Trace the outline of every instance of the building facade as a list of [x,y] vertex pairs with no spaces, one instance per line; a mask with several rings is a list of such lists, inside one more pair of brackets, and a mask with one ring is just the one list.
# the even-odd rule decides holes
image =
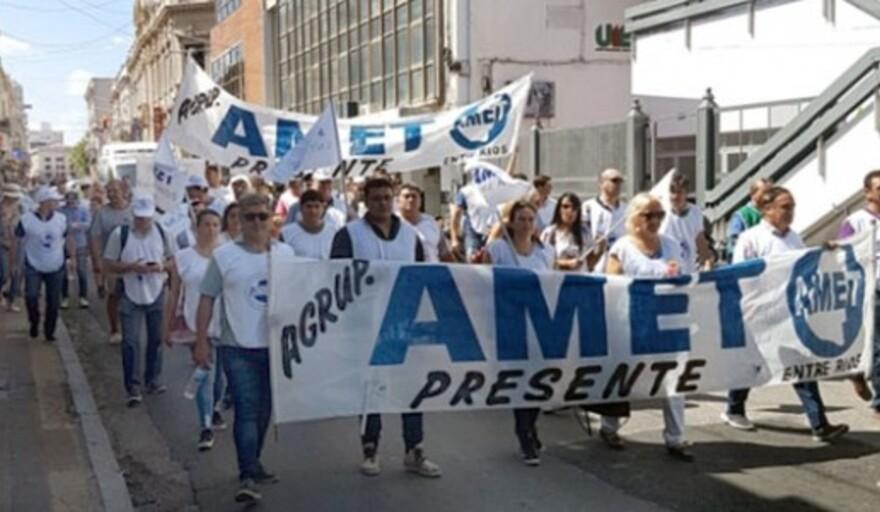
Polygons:
[[70,159],[71,147],[60,145],[49,145],[36,148],[31,154],[31,178],[39,181],[45,183],[60,181],[65,181],[70,178],[73,174],[70,164]]
[[100,153],[100,148],[106,143],[112,140],[112,91],[114,79],[110,78],[92,78],[89,82],[84,97],[87,106],[88,130],[86,134],[86,153],[90,160]]
[[26,106],[24,100],[22,87],[5,72],[0,61],[0,172],[4,177],[9,179],[18,174],[25,168],[27,160],[27,148],[28,140]]
[[[128,125],[127,134],[132,141],[157,141],[166,125],[167,114],[175,98],[177,87],[181,79],[186,56],[190,55],[203,66],[208,49],[210,30],[215,21],[213,0],[136,0],[133,16],[136,29],[135,40],[129,51],[126,61],[113,86],[111,110],[114,116],[121,116],[112,120],[110,124],[123,133]],[[123,117],[130,110],[130,120]]]
[[263,105],[268,103],[269,91],[267,87],[272,86],[266,72],[267,51],[266,14],[263,0],[217,0],[215,7],[216,25],[210,30],[210,52],[207,69],[214,80],[230,93],[248,102]]
[[40,125],[40,130],[30,130],[28,136],[29,144],[28,148],[29,152],[33,152],[39,148],[47,146],[60,146],[64,144],[64,132],[61,130],[54,130],[51,124],[45,122]]

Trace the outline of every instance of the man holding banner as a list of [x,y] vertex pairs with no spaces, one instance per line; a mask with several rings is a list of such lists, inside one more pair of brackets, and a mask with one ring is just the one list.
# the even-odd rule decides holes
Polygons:
[[[733,258],[734,263],[761,258],[806,247],[797,234],[790,229],[794,217],[795,201],[790,192],[782,186],[772,186],[763,193],[759,202],[763,219],[759,224],[745,231],[739,238],[734,249]],[[817,381],[809,381],[794,384],[795,391],[803,406],[816,441],[829,441],[844,435],[850,428],[845,424],[833,425],[828,422]],[[745,415],[745,406],[750,389],[734,389],[729,392],[727,410],[721,417],[729,426],[742,430],[755,430],[755,426]]]
[[[411,262],[425,261],[425,252],[417,231],[393,213],[394,190],[391,181],[385,178],[371,178],[365,183],[364,192],[367,210],[364,218],[353,221],[340,230],[334,238],[331,253],[333,259],[351,258],[365,260],[381,260]],[[423,436],[423,413],[402,413],[402,426],[405,448],[404,466],[407,470],[426,477],[438,477],[442,475],[441,469],[424,455],[422,446]],[[381,429],[381,415],[369,413],[364,420],[365,424],[361,436],[364,459],[360,471],[367,476],[377,476],[381,470],[377,453]]]

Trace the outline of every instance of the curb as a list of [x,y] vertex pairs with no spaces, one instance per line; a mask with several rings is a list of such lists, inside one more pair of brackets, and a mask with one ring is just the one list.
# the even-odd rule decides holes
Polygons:
[[89,384],[71,341],[65,324],[59,315],[56,346],[67,375],[68,384],[80,422],[86,443],[86,448],[92,469],[95,475],[104,510],[115,512],[133,512],[134,510],[129,492],[111,445],[109,437],[104,427]]

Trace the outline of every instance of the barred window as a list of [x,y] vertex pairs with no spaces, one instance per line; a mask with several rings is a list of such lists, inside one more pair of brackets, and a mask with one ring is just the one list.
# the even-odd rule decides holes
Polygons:
[[244,89],[244,65],[240,43],[231,47],[212,61],[211,66],[211,75],[214,81],[231,94],[243,99]]
[[222,21],[240,7],[241,0],[215,0],[215,12],[217,23]]
[[356,101],[374,111],[402,106],[411,106],[436,101],[439,78],[439,24],[436,19],[436,0],[279,0],[277,52],[281,102],[284,108],[302,112],[318,113],[331,98],[337,102]]

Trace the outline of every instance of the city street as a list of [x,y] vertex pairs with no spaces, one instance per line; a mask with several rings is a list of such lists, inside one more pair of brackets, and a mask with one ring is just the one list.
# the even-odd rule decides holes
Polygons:
[[[426,450],[445,472],[439,480],[426,480],[403,471],[399,421],[387,415],[380,451],[383,473],[372,479],[359,474],[360,453],[355,419],[283,425],[269,433],[264,455],[264,464],[279,475],[281,482],[264,488],[264,499],[258,510],[512,510],[795,510],[874,511],[880,496],[880,432],[877,421],[854,395],[848,382],[832,382],[821,385],[832,422],[848,422],[854,431],[832,446],[812,442],[794,393],[786,386],[754,392],[749,411],[760,427],[757,433],[735,431],[719,423],[724,401],[716,396],[702,396],[687,403],[688,432],[697,460],[693,465],[674,461],[666,455],[661,441],[662,416],[658,408],[639,407],[622,431],[628,447],[622,452],[609,451],[599,440],[587,438],[568,411],[540,417],[538,425],[547,448],[539,468],[526,467],[518,460],[510,412],[434,414],[426,418]],[[198,453],[195,405],[181,395],[192,368],[186,349],[166,350],[163,380],[170,389],[165,395],[145,397],[144,407],[128,410],[123,403],[118,347],[107,345],[102,313],[96,313],[96,296],[90,311],[70,310],[63,315],[88,373],[135,504],[145,510],[178,510],[195,505],[205,511],[241,510],[232,499],[237,480],[234,449],[231,436],[232,410],[225,414],[231,429],[218,433],[213,451]]]

